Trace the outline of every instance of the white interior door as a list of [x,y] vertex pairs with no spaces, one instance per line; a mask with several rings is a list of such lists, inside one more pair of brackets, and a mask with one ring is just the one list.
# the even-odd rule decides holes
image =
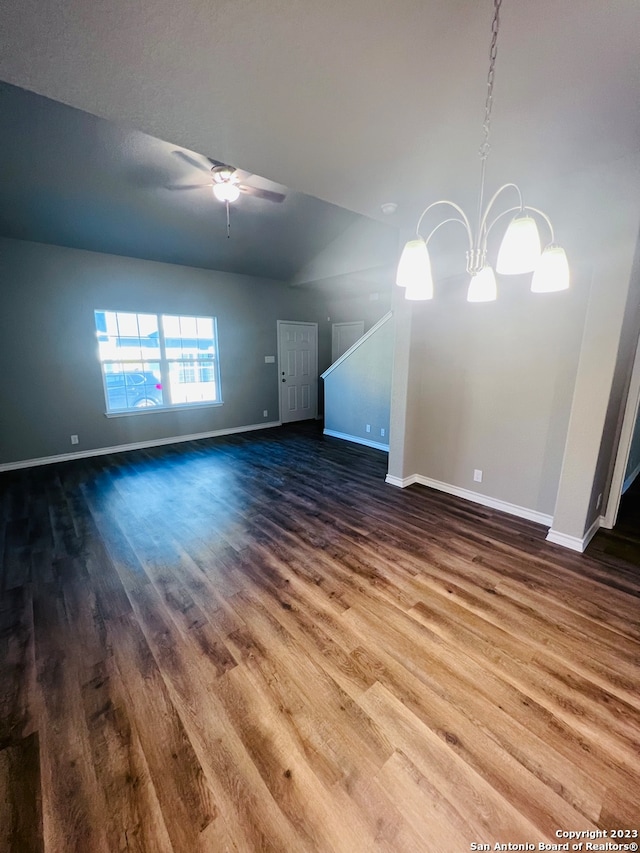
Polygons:
[[350,322],[334,323],[332,326],[332,363],[334,362],[356,342],[364,333],[364,321],[354,321]]
[[317,366],[317,324],[313,323],[278,321],[278,341],[279,363],[278,371],[280,390],[280,419],[282,423],[314,418],[317,414],[318,373]]

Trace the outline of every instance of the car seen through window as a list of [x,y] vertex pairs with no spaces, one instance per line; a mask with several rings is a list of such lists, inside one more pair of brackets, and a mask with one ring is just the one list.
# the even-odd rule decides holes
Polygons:
[[107,414],[117,414],[198,405],[218,405],[222,403],[220,388],[216,317],[148,314],[104,310],[95,312],[96,335],[98,342],[98,357],[101,363]]

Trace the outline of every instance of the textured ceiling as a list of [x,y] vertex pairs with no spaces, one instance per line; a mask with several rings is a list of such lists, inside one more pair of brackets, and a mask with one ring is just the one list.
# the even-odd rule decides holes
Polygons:
[[[388,265],[396,252],[396,233],[389,225],[408,230],[425,204],[444,195],[474,210],[492,5],[489,0],[269,0],[135,0],[4,0],[0,7],[0,79],[89,113],[75,142],[69,136],[74,119],[59,122],[56,130],[33,114],[18,121],[4,108],[0,117],[10,142],[3,140],[2,223],[5,233],[124,254],[279,278],[301,284]],[[527,200],[550,213],[561,243],[581,224],[572,257],[593,243],[582,212],[596,219],[619,202],[614,193],[599,199],[594,178],[640,150],[639,61],[640,4],[636,0],[504,1],[497,63],[492,150],[488,168],[488,193],[506,180],[519,182]],[[205,190],[180,193],[167,190],[166,185],[198,179],[172,151],[186,149],[224,161],[290,188],[285,205],[268,205],[245,197],[233,212],[232,240],[225,240],[223,214]],[[460,271],[457,234],[442,233],[436,274],[442,278]],[[396,201],[398,213],[386,221],[378,241],[374,226],[349,219],[349,211],[381,220],[380,204]],[[564,193],[573,177],[587,189],[575,204]],[[343,236],[354,234],[359,257],[351,258]],[[319,198],[346,210],[320,205]],[[21,127],[26,141],[15,141]]]
[[[269,4],[258,0],[101,0],[4,0],[0,14],[0,78],[187,148],[222,159],[296,189],[370,216],[378,215],[381,202],[399,202],[398,221],[413,217],[421,203],[444,191],[452,196],[475,183],[492,7],[488,0],[270,0]],[[573,0],[561,3],[544,0],[504,0],[499,48],[490,181],[516,180],[533,185],[538,177],[579,169],[622,156],[640,147],[638,34],[640,30],[640,4],[631,0]]]
[[[231,237],[226,239],[226,208],[212,196],[210,165],[202,156],[5,83],[0,84],[0,235],[58,245],[303,283],[346,271],[351,263],[357,270],[377,263],[369,258],[368,246],[382,242],[394,253],[397,245],[396,231],[372,220],[252,175],[242,175],[247,186],[286,192],[285,202],[276,203],[244,194],[231,206]],[[334,264],[340,253],[336,238],[362,232],[364,228],[368,242],[362,263],[350,253],[341,253],[338,270]]]

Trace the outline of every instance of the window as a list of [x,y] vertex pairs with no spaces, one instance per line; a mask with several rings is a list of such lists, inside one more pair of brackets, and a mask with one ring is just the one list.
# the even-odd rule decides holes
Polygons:
[[107,414],[172,407],[221,403],[216,326],[216,318],[149,314],[111,311],[95,311],[95,318],[99,355],[102,366]]

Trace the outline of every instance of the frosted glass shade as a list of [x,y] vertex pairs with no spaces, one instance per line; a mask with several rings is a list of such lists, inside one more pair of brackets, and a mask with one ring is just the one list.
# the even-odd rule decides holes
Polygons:
[[229,182],[222,182],[213,184],[213,194],[219,201],[226,202],[234,202],[240,197],[240,190],[236,184]]
[[541,252],[540,240],[537,226],[535,221],[531,216],[520,214],[512,219],[506,231],[501,244],[496,265],[496,271],[501,274],[518,274],[532,272],[535,268]]
[[569,266],[564,249],[556,244],[549,244],[541,254],[535,269],[531,285],[531,291],[541,293],[561,291],[569,288],[570,280]]
[[497,288],[495,276],[493,269],[489,266],[485,266],[480,272],[472,276],[469,286],[467,298],[467,302],[484,302],[495,301],[497,297]]
[[396,285],[406,288],[405,298],[409,300],[427,300],[433,298],[433,282],[429,254],[425,241],[417,238],[406,243],[399,261],[396,277]]

